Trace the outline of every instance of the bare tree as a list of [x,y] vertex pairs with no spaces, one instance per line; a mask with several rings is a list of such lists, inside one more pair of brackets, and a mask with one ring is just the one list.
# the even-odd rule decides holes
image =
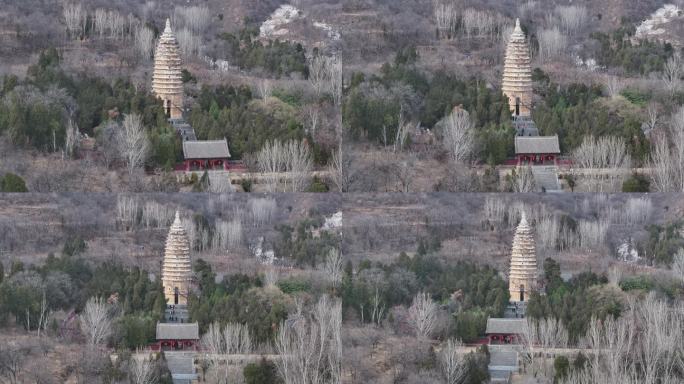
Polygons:
[[227,373],[225,369],[223,370],[220,369],[222,355],[226,353],[226,346],[220,326],[216,321],[215,323],[210,324],[207,331],[201,338],[201,345],[206,352],[204,356],[204,360],[212,377],[214,382],[218,383],[222,382],[226,379]]
[[313,167],[312,155],[308,145],[303,141],[290,140],[289,142],[285,143],[286,152],[285,165],[285,171],[289,173],[289,191],[294,192],[301,192],[305,190],[308,184],[309,175]]
[[228,222],[221,220],[217,220],[215,226],[214,235],[212,238],[212,249],[221,251],[225,251],[230,247],[238,247],[242,241],[242,224],[239,219],[233,219],[232,221]]
[[137,198],[125,195],[117,195],[116,214],[116,220],[117,224],[127,230],[132,230],[137,224],[137,220],[140,209],[140,203]]
[[517,166],[514,173],[512,175],[512,184],[514,192],[523,193],[531,192],[535,191],[536,187],[536,183],[534,177],[531,166]]
[[132,384],[155,384],[159,381],[156,372],[155,363],[150,360],[149,356],[144,356],[139,352],[130,359],[129,378]]
[[429,338],[435,327],[437,319],[438,306],[427,293],[418,293],[414,298],[412,304],[409,308],[408,313],[408,317],[409,323],[416,333],[418,337]]
[[386,310],[386,306],[380,296],[378,287],[376,284],[374,294],[371,300],[371,323],[375,325],[380,326]]
[[592,319],[588,328],[586,342],[593,352],[585,374],[585,383],[647,383],[651,384],[680,382],[682,378],[677,366],[682,364],[676,356],[681,350],[681,341],[684,336],[684,314],[679,308],[668,306],[667,302],[655,298],[653,292],[637,302],[630,300],[627,308],[617,320],[609,316],[604,320]]
[[94,25],[94,30],[101,39],[106,35],[108,20],[107,22],[108,14],[107,10],[100,8],[96,9],[93,21]]
[[664,66],[663,71],[661,78],[666,88],[670,93],[672,95],[674,95],[680,86],[682,76],[684,73],[684,66],[680,52],[675,52],[671,58],[667,60]]
[[251,219],[253,226],[257,227],[261,227],[270,223],[275,215],[277,209],[277,205],[276,201],[272,198],[258,198],[256,199],[249,199],[248,205],[250,209],[251,215]]
[[175,25],[183,25],[191,31],[198,34],[202,34],[207,28],[211,19],[211,12],[207,6],[196,6],[184,7],[176,6],[174,9],[173,21]]
[[603,84],[605,88],[606,92],[609,97],[614,98],[620,95],[625,86],[624,83],[620,77],[612,75],[605,75],[603,78]]
[[308,105],[303,109],[304,114],[304,118],[306,122],[306,128],[308,132],[307,133],[314,135],[316,132],[320,122],[320,107],[317,105]]
[[223,335],[225,344],[225,349],[227,354],[250,354],[252,351],[252,339],[247,324],[227,323],[223,331]]
[[125,27],[124,29],[125,22],[124,17],[119,13],[115,11],[108,11],[107,16],[107,29],[109,38],[118,39],[124,37]]
[[238,219],[235,218],[229,222],[228,224],[227,237],[229,246],[235,247],[239,246],[242,242],[243,238],[243,231],[242,222]]
[[647,132],[645,133],[651,132],[657,127],[659,120],[659,106],[657,102],[651,100],[646,108],[646,118]]
[[441,369],[447,384],[460,384],[467,376],[468,371],[465,359],[458,351],[458,347],[463,344],[459,340],[449,339],[446,343],[439,355],[439,361]]
[[393,152],[402,151],[405,145],[406,141],[408,137],[409,131],[412,125],[409,121],[405,120],[403,108],[402,106],[398,119],[397,130],[395,139],[393,145]]
[[150,148],[150,142],[144,129],[141,117],[136,114],[129,114],[125,116],[122,127],[119,132],[117,143],[120,155],[126,163],[129,175],[132,175],[138,169],[143,166],[149,156]]
[[[37,336],[40,337],[42,332],[47,329],[48,321],[50,319],[51,313],[50,309],[48,308],[45,289],[43,288],[41,303],[40,311],[39,313],[38,324],[36,332]],[[28,316],[28,310],[27,312],[27,318]],[[27,329],[31,329],[28,326]]]
[[392,162],[392,164],[389,169],[391,174],[396,179],[397,185],[397,190],[404,193],[408,193],[415,178],[415,165],[417,161],[417,157],[411,153],[406,156],[396,156]]
[[342,279],[343,263],[343,259],[339,250],[335,249],[331,249],[328,253],[325,262],[323,266],[323,270],[327,279],[333,284],[333,288],[337,288],[340,283]]
[[684,285],[684,249],[680,249],[673,257],[672,268],[672,272],[675,277]]
[[497,13],[470,8],[467,8],[462,12],[461,23],[463,31],[467,38],[475,37],[478,38],[486,37],[491,38],[498,38],[498,31],[503,30],[503,27],[506,22],[506,19]]
[[268,190],[274,192],[278,191],[281,184],[279,179],[284,178],[283,189],[294,192],[300,192],[304,190],[307,185],[309,174],[313,165],[310,151],[308,145],[304,142],[293,140],[283,143],[278,140],[274,140],[273,142],[267,141],[262,148],[257,154],[257,163],[260,171],[264,173],[264,178],[266,179]]
[[458,107],[453,110],[451,114],[444,119],[442,123],[443,131],[443,143],[450,155],[451,160],[456,163],[461,163],[466,161],[470,156],[474,147],[473,126],[468,112]]
[[567,34],[572,35],[576,33],[584,27],[588,19],[588,12],[586,6],[574,5],[568,6],[559,6],[555,9],[559,17],[563,28]]
[[143,60],[148,60],[152,57],[154,46],[154,32],[147,27],[143,25],[135,29],[135,34],[134,39],[136,48]]
[[80,3],[65,3],[63,7],[63,15],[67,29],[67,32],[73,37],[78,37],[82,29],[84,22],[87,18],[87,14]]
[[277,284],[279,280],[279,274],[277,269],[272,266],[268,266],[264,272],[264,286],[269,287],[275,287]]
[[333,93],[333,97],[337,106],[341,98],[342,74],[342,62],[340,56],[331,57],[319,54],[313,56],[308,59],[309,69],[309,76],[308,80],[312,87],[316,96],[319,97],[324,93],[328,92]]
[[343,94],[343,66],[342,57],[339,53],[331,58],[330,66],[329,73],[330,71],[329,88],[331,93],[333,97],[333,102],[335,106],[339,108],[341,105]]
[[14,384],[24,383],[19,378],[26,360],[30,352],[29,348],[16,342],[3,343],[0,347],[0,379],[2,379],[3,383]]
[[181,53],[184,57],[189,58],[195,56],[199,56],[201,52],[202,48],[202,42],[201,37],[191,30],[186,28],[182,28],[176,32],[176,35]]
[[264,174],[264,179],[266,180],[267,186],[269,192],[276,192],[278,188],[279,174],[284,169],[285,155],[285,150],[282,144],[279,140],[274,140],[273,142],[267,141],[256,155],[256,159],[259,170]]
[[459,16],[457,5],[454,0],[433,0],[433,14],[438,33],[439,33],[439,38],[444,39],[448,39],[452,38],[456,27]]
[[261,79],[257,81],[257,87],[256,85],[257,94],[263,99],[265,99],[272,96],[273,88],[271,81],[268,79]]
[[598,192],[612,192],[617,190],[621,185],[622,178],[631,167],[631,159],[624,139],[615,137],[603,137],[596,139],[590,136],[585,138],[582,143],[573,153],[573,166],[583,171],[587,186],[591,191]]
[[542,29],[538,32],[537,36],[539,44],[539,55],[541,62],[546,62],[562,55],[566,50],[568,42],[567,41],[567,37],[556,27],[551,27],[553,28]]
[[348,192],[356,179],[356,170],[353,163],[353,156],[346,150],[341,148],[340,150],[334,152],[331,160],[329,164],[329,173],[332,180],[339,192]]
[[112,331],[112,318],[109,306],[103,298],[99,297],[91,297],[86,303],[85,307],[79,318],[81,330],[85,336],[87,344],[92,345],[100,345],[109,337]]
[[605,241],[610,224],[608,220],[604,218],[600,218],[596,221],[580,220],[578,226],[581,246],[585,249],[594,249],[603,245]]
[[114,122],[109,120],[96,130],[98,134],[97,137],[98,147],[99,147],[103,165],[108,169],[119,157],[118,145],[119,125]]
[[608,215],[612,223],[633,226],[645,224],[651,216],[653,209],[653,205],[652,200],[646,197],[640,198],[629,198],[624,205],[618,209],[612,209],[612,206],[608,211]]
[[66,132],[64,151],[64,157],[70,158],[74,157],[78,148],[79,138],[78,127],[72,119],[69,119],[67,123]]
[[654,139],[654,147],[651,152],[651,159],[650,163],[652,183],[656,190],[662,192],[680,192],[684,191],[684,107],[680,107],[672,116],[670,122],[669,132],[663,133]]
[[545,216],[535,224],[535,229],[537,240],[537,247],[539,251],[543,251],[554,250],[557,244],[560,230],[560,225],[558,217],[555,214],[550,216]]
[[304,313],[299,304],[297,312],[289,317],[287,321],[281,323],[275,343],[280,359],[275,361],[279,373],[285,384],[314,384],[328,382],[336,384],[341,383],[341,363],[342,353],[341,330],[341,301],[337,299],[331,299],[323,295],[310,313]]

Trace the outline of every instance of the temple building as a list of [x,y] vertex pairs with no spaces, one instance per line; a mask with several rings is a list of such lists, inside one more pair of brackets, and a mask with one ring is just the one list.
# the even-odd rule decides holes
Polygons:
[[231,156],[226,139],[222,140],[192,141],[183,141],[184,166],[186,171],[203,170],[228,170],[228,161]]
[[513,241],[511,255],[511,262],[509,276],[509,289],[511,302],[526,302],[529,298],[530,293],[536,289],[537,283],[537,265],[534,236],[532,229],[528,224],[524,211],[521,220],[516,230]]
[[170,20],[167,18],[165,29],[158,41],[155,52],[152,86],[152,90],[155,95],[162,100],[166,115],[171,119],[182,119],[183,115],[183,91],[181,59],[179,45],[175,35],[172,30]]
[[560,154],[560,149],[558,135],[552,136],[515,136],[515,153],[517,165],[555,165]]
[[514,117],[520,116],[527,117],[531,116],[531,108],[533,91],[532,86],[532,74],[531,67],[530,48],[525,35],[521,28],[519,19],[517,19],[514,30],[509,39],[505,55],[502,88],[503,93],[508,97],[510,110]]
[[190,250],[190,244],[184,228],[181,223],[178,211],[177,211],[166,241],[165,252],[162,265],[162,283],[165,297],[167,301],[167,305],[187,305],[187,299],[192,280],[192,275],[191,262],[189,254]]
[[198,324],[197,322],[189,323],[163,323],[159,322],[156,327],[156,343],[154,349],[166,351],[169,350],[196,350],[200,341]]

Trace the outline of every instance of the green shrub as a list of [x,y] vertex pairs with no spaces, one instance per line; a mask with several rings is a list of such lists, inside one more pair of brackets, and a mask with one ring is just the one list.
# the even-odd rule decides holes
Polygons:
[[253,180],[251,179],[242,179],[240,183],[242,187],[244,192],[251,192],[252,190]]
[[642,275],[642,276],[631,277],[620,282],[620,286],[623,291],[638,290],[650,291],[654,286],[654,284],[651,278]]
[[641,174],[637,173],[633,173],[631,177],[623,182],[622,188],[622,192],[641,192],[641,193],[650,191],[650,180],[645,176]]
[[555,373],[554,378],[554,382],[557,383],[568,375],[570,364],[568,358],[564,356],[557,356],[554,360],[554,371]]
[[0,192],[28,192],[25,182],[21,177],[12,173],[6,173],[0,180]]
[[638,90],[634,89],[628,89],[623,90],[620,94],[633,104],[643,106],[650,100],[651,96]]
[[463,311],[456,315],[455,335],[465,343],[476,341],[479,336],[484,334],[486,326],[487,314],[480,310]]
[[294,278],[288,278],[290,279],[283,280],[278,282],[278,286],[281,290],[283,292],[287,294],[291,294],[299,292],[306,292],[310,290],[310,286],[309,282],[301,280]]
[[329,188],[327,184],[321,179],[317,176],[314,176],[308,189],[308,192],[320,193],[324,193],[329,191]]
[[282,382],[278,376],[276,367],[273,362],[268,361],[263,358],[258,364],[254,363],[251,363],[245,366],[243,370],[243,375],[245,379],[245,384],[278,384]]

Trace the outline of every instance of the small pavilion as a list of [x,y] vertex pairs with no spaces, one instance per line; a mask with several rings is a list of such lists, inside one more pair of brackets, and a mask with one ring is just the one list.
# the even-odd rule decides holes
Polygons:
[[515,136],[515,153],[517,165],[556,165],[560,151],[558,136]]
[[222,140],[194,141],[183,141],[184,166],[186,171],[197,170],[228,170],[228,162],[231,156],[226,139]]

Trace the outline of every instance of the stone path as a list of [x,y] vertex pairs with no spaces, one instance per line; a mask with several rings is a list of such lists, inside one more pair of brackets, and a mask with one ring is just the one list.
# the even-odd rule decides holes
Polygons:
[[533,166],[531,167],[537,189],[541,191],[542,189],[547,192],[561,192],[560,184],[558,178],[558,170],[556,166],[546,166],[540,165],[538,166]]

